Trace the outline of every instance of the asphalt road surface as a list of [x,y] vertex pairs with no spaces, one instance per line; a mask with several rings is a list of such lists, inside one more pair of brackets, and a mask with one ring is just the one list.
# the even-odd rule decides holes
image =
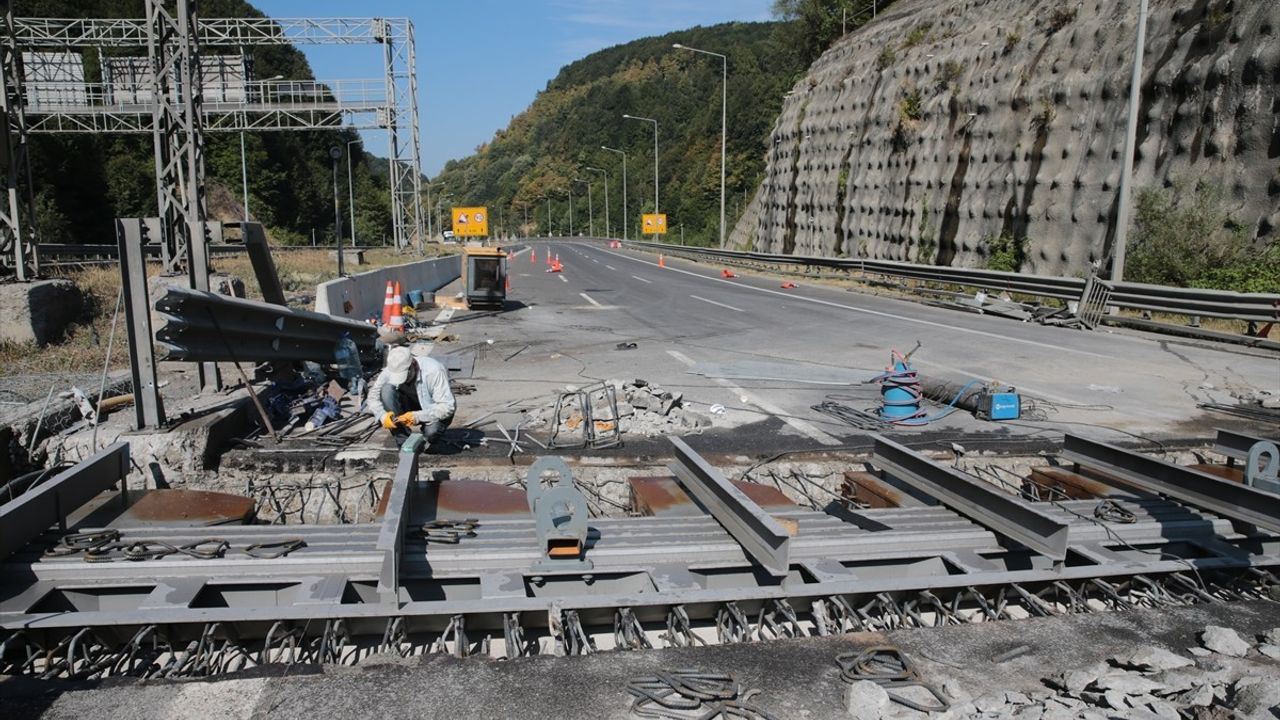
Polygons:
[[[728,408],[720,424],[751,427],[746,445],[766,439],[771,446],[840,447],[867,433],[811,409],[829,397],[860,409],[875,408],[879,394],[875,385],[815,385],[786,380],[714,379],[686,372],[698,362],[763,361],[788,364],[799,375],[817,367],[883,371],[894,348],[905,352],[922,343],[912,360],[922,374],[961,374],[1018,387],[1033,418],[1011,423],[988,423],[959,411],[912,433],[950,433],[1051,438],[1065,431],[1109,441],[1210,435],[1214,426],[1235,426],[1230,418],[1197,410],[1196,402],[1235,402],[1231,394],[1261,389],[1280,392],[1280,357],[1265,352],[1179,340],[1126,330],[1090,332],[1028,324],[799,281],[797,289],[781,289],[782,279],[764,276],[721,277],[721,267],[669,259],[661,269],[654,254],[611,249],[601,243],[551,241],[531,244],[511,261],[511,309],[501,314],[461,316],[457,328],[464,341],[495,340],[476,367],[481,389],[465,402],[475,410],[522,398],[550,397],[559,386],[613,378],[641,378],[685,393],[686,401],[703,410],[716,403]],[[561,260],[563,273],[547,272],[546,252]],[[634,350],[615,349],[623,343],[637,343]]]

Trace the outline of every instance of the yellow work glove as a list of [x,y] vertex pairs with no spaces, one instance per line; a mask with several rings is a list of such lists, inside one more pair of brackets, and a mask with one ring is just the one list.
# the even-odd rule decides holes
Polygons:
[[415,413],[412,411],[408,411],[396,417],[395,420],[399,424],[408,426],[414,424],[415,420]]
[[397,424],[397,420],[394,416],[392,412],[386,412],[381,419],[381,423],[384,428],[390,430],[394,428]]

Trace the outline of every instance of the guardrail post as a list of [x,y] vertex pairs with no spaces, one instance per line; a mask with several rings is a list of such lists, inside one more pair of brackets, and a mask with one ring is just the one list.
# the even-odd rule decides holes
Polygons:
[[133,387],[136,424],[137,429],[162,427],[166,420],[158,384],[144,255],[142,221],[136,218],[116,219],[116,228],[127,331],[130,349],[130,361]]

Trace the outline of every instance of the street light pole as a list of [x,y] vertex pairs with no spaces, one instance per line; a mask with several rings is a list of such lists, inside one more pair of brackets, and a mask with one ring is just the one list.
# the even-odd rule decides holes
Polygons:
[[659,161],[658,154],[659,150],[658,141],[658,123],[656,119],[634,116],[624,113],[623,118],[649,122],[653,124],[654,140],[654,193],[655,199],[654,214],[660,214],[659,205],[659,191],[658,176]]
[[433,207],[431,199],[431,191],[432,183],[429,182],[425,183],[427,196],[426,212],[427,220],[428,238],[434,238],[433,223]]
[[628,227],[629,219],[629,214],[627,204],[627,154],[623,151],[605,146],[601,146],[602,150],[618,154],[622,156],[622,172],[623,208],[624,218],[623,222],[624,236],[624,240],[629,240],[629,231]]
[[342,148],[333,145],[328,152],[332,160],[333,174],[333,199],[335,218],[335,240],[338,276],[341,277],[345,276],[343,248],[340,236],[340,220],[338,173],[338,165],[343,153]]
[[590,167],[586,167],[586,171],[600,173],[604,175],[605,205],[605,235],[610,237],[611,229],[609,203],[609,175],[607,171],[600,168]]
[[356,246],[355,212],[351,152],[351,146],[354,144],[361,144],[363,140],[357,139],[346,143],[349,195],[350,230],[353,250]]
[[1113,283],[1123,281],[1129,220],[1131,212],[1132,177],[1138,119],[1144,50],[1148,10],[1148,0],[1141,0],[1138,12],[1136,43],[1133,62],[1128,110],[1127,131],[1124,150],[1119,189],[1119,198],[1113,260],[1110,278]]
[[573,225],[574,217],[573,204],[572,181],[568,185],[569,220],[569,230],[568,237],[573,237],[574,235]]
[[722,122],[720,184],[720,248],[724,249],[726,242],[725,201],[726,163],[727,123],[727,57],[722,54],[693,48],[676,43],[673,47],[720,58],[722,62]]
[[586,184],[588,191],[589,213],[589,237],[595,237],[594,230],[593,208],[592,189],[590,181],[574,178],[573,182]]

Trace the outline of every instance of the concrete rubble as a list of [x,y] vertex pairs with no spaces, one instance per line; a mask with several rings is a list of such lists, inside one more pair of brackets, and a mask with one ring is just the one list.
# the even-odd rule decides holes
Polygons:
[[1144,646],[1090,665],[1062,670],[1042,680],[1045,690],[1024,692],[964,687],[954,682],[943,682],[942,689],[952,700],[951,708],[944,713],[926,714],[891,701],[883,689],[868,680],[852,684],[845,693],[848,716],[857,720],[913,720],[919,718],[989,718],[995,720],[1052,720],[1124,718],[1181,720],[1187,718],[1198,720],[1237,718],[1241,720],[1273,720],[1280,716],[1280,665],[1262,649],[1275,647],[1280,628],[1274,628],[1255,638],[1244,637],[1235,630],[1209,624],[1200,635],[1201,657],[1188,657],[1157,646]]
[[[683,392],[670,390],[642,379],[610,379],[606,383],[613,387],[616,393],[618,418],[623,436],[661,437],[671,435],[700,434],[712,425],[711,417],[690,407],[685,400]],[[528,412],[526,427],[549,427],[555,412],[555,398]],[[562,413],[560,433],[566,436],[580,431],[581,414],[574,409]],[[609,417],[612,411],[598,400],[593,407],[593,416],[599,419]],[[565,392],[573,392],[585,388],[566,386]]]

